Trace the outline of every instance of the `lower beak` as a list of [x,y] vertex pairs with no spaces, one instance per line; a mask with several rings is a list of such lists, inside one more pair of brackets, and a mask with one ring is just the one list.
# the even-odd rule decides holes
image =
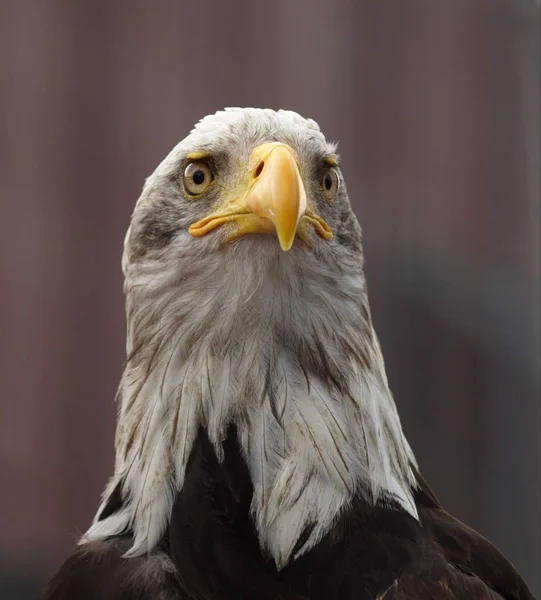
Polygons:
[[221,206],[219,210],[189,227],[189,233],[199,238],[224,223],[231,222],[236,224],[228,241],[249,233],[276,233],[282,250],[287,251],[292,247],[301,220],[305,215],[323,237],[329,239],[332,235],[328,226],[321,218],[312,213],[308,214],[306,193],[299,169],[297,155],[290,146],[280,143],[268,143],[259,146],[253,151],[250,159],[248,180],[243,182],[244,192],[239,193],[240,201],[233,199]]

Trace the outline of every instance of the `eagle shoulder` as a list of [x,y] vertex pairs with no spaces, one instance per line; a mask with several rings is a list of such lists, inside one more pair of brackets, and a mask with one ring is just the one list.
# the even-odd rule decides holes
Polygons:
[[[480,534],[457,519],[444,510],[437,498],[422,476],[416,471],[416,478],[419,484],[416,494],[416,501],[422,526],[425,531],[435,555],[442,556],[444,563],[444,568],[432,573],[417,573],[416,578],[420,583],[415,586],[411,579],[411,575],[406,572],[397,583],[397,591],[385,596],[385,600],[395,600],[410,598],[460,598],[506,600],[536,600],[526,584],[513,566],[495,546]],[[426,585],[426,589],[421,592],[420,584]],[[409,589],[413,595],[404,595]]]
[[121,537],[107,540],[90,542],[78,547],[40,594],[37,600],[188,600],[181,590],[176,569],[171,560],[165,553],[158,551],[150,555],[127,560],[122,557],[130,545],[130,541]]

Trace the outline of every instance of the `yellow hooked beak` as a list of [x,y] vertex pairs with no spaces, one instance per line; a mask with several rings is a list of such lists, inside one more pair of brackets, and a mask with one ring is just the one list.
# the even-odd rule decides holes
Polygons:
[[282,250],[287,251],[292,247],[301,222],[311,223],[322,238],[329,239],[333,236],[330,228],[325,221],[311,210],[299,169],[297,156],[294,150],[286,144],[273,142],[258,146],[252,153],[248,166],[248,176],[242,181],[239,193],[226,200],[215,212],[190,226],[189,233],[196,237],[201,237],[225,223],[231,223],[235,225],[226,241],[231,241],[249,233],[276,233]]

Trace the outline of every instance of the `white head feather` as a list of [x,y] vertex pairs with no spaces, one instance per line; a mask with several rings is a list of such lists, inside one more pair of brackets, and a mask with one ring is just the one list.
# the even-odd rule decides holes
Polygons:
[[[224,157],[222,187],[227,190],[257,144],[280,140],[294,147],[299,158],[308,192],[318,204],[309,165],[335,148],[326,142],[316,123],[290,111],[230,108],[202,120],[159,166],[146,183],[135,210],[126,240],[123,260],[128,323],[127,360],[120,387],[115,472],[105,492],[102,507],[82,542],[134,529],[134,543],[129,556],[151,551],[165,532],[175,495],[181,490],[191,449],[200,428],[205,429],[220,459],[227,428],[235,424],[254,488],[252,513],[262,548],[271,554],[279,568],[316,545],[356,494],[362,494],[372,503],[387,495],[417,518],[413,495],[415,458],[404,436],[387,382],[382,355],[370,318],[364,275],[360,230],[351,210],[344,184],[332,206],[317,205],[335,233],[331,241],[318,240],[310,250],[296,245],[287,253],[281,251],[275,238],[252,235],[224,247],[219,233],[198,240],[187,234],[187,227],[208,212],[210,205],[184,199],[178,184],[185,154],[205,150]],[[122,509],[102,520],[100,514],[119,484],[125,501]],[[310,525],[310,534],[292,556],[301,534]]]

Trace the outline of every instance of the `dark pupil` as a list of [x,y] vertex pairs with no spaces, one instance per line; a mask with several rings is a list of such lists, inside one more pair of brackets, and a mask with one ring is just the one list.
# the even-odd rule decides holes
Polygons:
[[331,189],[332,185],[332,178],[330,174],[328,174],[325,176],[324,183],[325,188],[328,192]]
[[197,185],[202,185],[205,179],[205,174],[201,169],[197,170],[193,173],[193,182]]

